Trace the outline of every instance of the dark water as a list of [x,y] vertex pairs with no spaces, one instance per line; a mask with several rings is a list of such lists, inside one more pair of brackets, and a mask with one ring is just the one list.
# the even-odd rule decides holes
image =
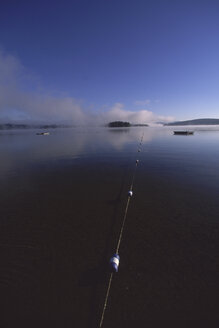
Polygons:
[[146,128],[141,153],[136,153],[143,128],[118,129],[86,128],[51,130],[49,136],[37,136],[34,130],[0,132],[0,310],[0,327],[98,327],[109,277],[107,263],[116,246],[136,158],[140,159],[134,185],[134,195],[131,201],[120,250],[121,261],[119,273],[114,275],[103,327],[159,327],[169,325],[187,327],[212,327],[219,324],[218,313],[219,279],[218,275],[219,223],[219,128],[198,128],[193,136],[173,136],[170,128]]

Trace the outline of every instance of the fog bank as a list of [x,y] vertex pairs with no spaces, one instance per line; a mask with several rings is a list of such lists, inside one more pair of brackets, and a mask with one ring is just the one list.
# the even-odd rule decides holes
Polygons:
[[81,125],[100,125],[117,120],[128,121],[133,124],[142,123],[167,122],[173,121],[173,117],[166,117],[157,115],[151,111],[144,109],[136,111],[126,110],[122,103],[117,103],[100,113],[98,108],[92,110],[84,106],[82,101],[72,97],[54,94],[43,88],[39,84],[34,77],[29,74],[17,58],[0,50],[0,123],[43,123],[58,124]]

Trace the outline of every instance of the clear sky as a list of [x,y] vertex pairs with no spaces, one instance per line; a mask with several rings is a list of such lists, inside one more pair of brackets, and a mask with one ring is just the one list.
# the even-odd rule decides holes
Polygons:
[[188,119],[204,117],[212,117],[219,118],[219,0],[180,0],[100,0],[93,0],[15,1],[7,0],[0,3],[0,104],[1,114],[5,119],[10,116],[19,117],[25,116],[40,117],[39,113],[48,112],[50,106],[56,107],[56,111],[51,114],[60,118],[57,112],[63,110],[63,115],[68,115],[72,107],[79,117],[82,112],[92,115],[118,111],[122,115],[127,111],[130,115],[139,111],[150,116],[142,116],[143,120],[152,116],[157,119]]

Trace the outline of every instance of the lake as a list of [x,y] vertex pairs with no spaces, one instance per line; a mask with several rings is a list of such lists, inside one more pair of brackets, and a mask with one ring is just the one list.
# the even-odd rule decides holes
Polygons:
[[[219,326],[218,309],[219,281],[218,273],[219,225],[219,127],[195,127],[195,135],[187,136],[173,135],[174,127],[92,128],[51,129],[48,136],[36,135],[37,130],[16,130],[0,131],[0,285],[1,327],[97,327],[100,319],[109,278],[108,262],[115,250],[124,214],[128,192],[132,180],[136,159],[140,159],[134,181],[134,185],[119,253],[121,258],[119,272],[113,276],[103,327],[160,327],[165,324],[186,327]],[[144,139],[139,152],[139,142],[144,132]]]

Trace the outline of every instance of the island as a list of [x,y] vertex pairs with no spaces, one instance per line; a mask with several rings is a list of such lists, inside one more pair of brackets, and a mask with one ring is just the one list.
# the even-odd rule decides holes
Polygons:
[[108,122],[108,127],[129,127],[132,125],[128,122],[118,121],[114,121],[109,123]]
[[175,126],[192,125],[219,125],[219,119],[208,118],[204,118],[202,119],[198,119],[182,121],[178,121],[170,123],[167,123],[163,125],[165,126]]
[[108,127],[133,127],[133,126],[136,127],[144,127],[149,125],[145,124],[132,124],[129,122],[118,121],[114,121],[107,124]]

